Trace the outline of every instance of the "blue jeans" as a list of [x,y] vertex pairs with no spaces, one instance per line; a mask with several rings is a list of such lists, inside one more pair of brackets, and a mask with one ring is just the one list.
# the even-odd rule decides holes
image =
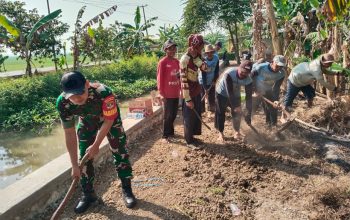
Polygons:
[[310,85],[305,86],[301,87],[297,87],[291,83],[291,82],[288,78],[287,85],[287,90],[284,101],[284,105],[287,107],[291,107],[296,96],[298,95],[299,91],[302,91],[307,100],[312,100],[315,96],[315,89]]

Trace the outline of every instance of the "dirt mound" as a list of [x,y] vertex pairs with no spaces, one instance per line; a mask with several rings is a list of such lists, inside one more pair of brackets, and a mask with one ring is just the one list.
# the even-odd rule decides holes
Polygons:
[[315,99],[314,107],[308,108],[299,101],[297,102],[297,106],[295,109],[295,115],[302,120],[315,126],[318,127],[324,128],[330,132],[338,135],[343,136],[350,138],[350,96],[344,96],[333,99],[332,101],[324,99]]

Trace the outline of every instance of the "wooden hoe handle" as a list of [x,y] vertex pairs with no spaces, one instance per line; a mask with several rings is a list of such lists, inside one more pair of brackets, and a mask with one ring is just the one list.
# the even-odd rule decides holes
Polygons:
[[[57,220],[60,215],[63,211],[63,210],[71,197],[73,194],[76,188],[76,186],[79,180],[79,178],[75,177],[72,182],[64,198],[57,209],[56,210],[52,216],[50,220]],[[81,161],[80,161],[79,165],[79,169],[82,170],[82,168],[87,161],[88,159],[88,154],[85,154]]]

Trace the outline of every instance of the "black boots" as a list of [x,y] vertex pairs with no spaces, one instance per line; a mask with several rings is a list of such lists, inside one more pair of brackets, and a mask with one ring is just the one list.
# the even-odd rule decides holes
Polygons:
[[124,202],[127,208],[133,208],[136,204],[136,199],[132,192],[131,185],[131,179],[129,178],[121,178],[122,188],[122,194]]
[[[131,179],[127,178],[121,178],[122,190],[122,196],[125,204],[127,208],[133,208],[136,204],[136,199],[134,195],[133,194],[131,186]],[[97,199],[97,197],[92,187],[88,191],[84,191],[83,194],[74,210],[76,214],[77,213],[82,213],[86,211],[92,203],[94,203]]]
[[79,202],[75,208],[75,210],[74,208],[75,213],[82,213],[86,211],[90,205],[90,204],[94,203],[97,199],[97,197],[94,191],[90,192],[84,192]]

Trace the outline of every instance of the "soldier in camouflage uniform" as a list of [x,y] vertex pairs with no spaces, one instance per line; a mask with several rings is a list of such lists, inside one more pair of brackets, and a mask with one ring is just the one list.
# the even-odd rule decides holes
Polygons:
[[[80,177],[83,194],[78,204],[75,208],[75,213],[81,213],[87,210],[91,203],[95,202],[97,198],[93,188],[94,174],[93,159],[98,153],[100,144],[106,136],[110,144],[110,148],[112,152],[115,166],[122,183],[123,198],[127,207],[131,208],[136,204],[136,200],[132,192],[131,185],[132,169],[129,160],[129,156],[125,147],[126,143],[126,135],[123,128],[119,110],[113,92],[107,87],[99,83],[90,83],[80,72],[74,71],[63,75],[61,82],[63,93],[58,97],[56,105],[58,110],[65,133],[66,146],[70,156],[72,167],[72,177]],[[77,137],[78,136],[80,154],[79,155],[80,161],[86,153],[89,155],[89,160],[84,167],[81,173],[78,166]],[[76,132],[75,128],[75,121],[74,116],[79,116],[79,121]]]

